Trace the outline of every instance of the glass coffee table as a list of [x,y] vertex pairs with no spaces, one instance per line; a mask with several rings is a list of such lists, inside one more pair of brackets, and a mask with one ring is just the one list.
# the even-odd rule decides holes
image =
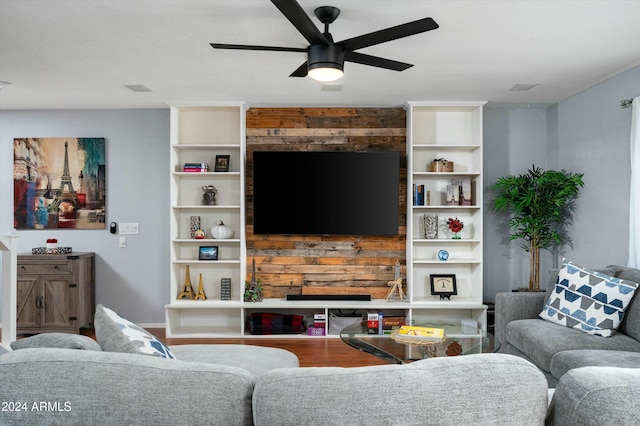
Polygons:
[[501,343],[491,334],[483,330],[467,327],[463,330],[459,323],[438,321],[424,322],[415,325],[445,329],[446,338],[444,341],[436,343],[414,342],[408,343],[404,340],[395,340],[390,335],[368,334],[367,320],[348,326],[341,331],[340,336],[343,342],[361,351],[372,354],[389,362],[400,364],[431,357],[463,355],[498,352]]

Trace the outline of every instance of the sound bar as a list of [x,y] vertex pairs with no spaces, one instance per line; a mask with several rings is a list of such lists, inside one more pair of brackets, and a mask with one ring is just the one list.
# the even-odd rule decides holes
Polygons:
[[361,301],[371,301],[371,295],[363,294],[321,294],[313,295],[291,294],[286,295],[286,300],[295,301],[306,301],[328,300]]

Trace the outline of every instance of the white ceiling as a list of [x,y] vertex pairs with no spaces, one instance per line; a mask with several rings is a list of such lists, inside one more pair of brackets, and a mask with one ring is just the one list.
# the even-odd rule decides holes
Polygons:
[[[343,91],[323,91],[321,84],[310,79],[287,76],[306,60],[304,53],[213,50],[209,42],[296,47],[307,47],[307,42],[269,0],[0,0],[0,80],[11,82],[0,89],[0,109],[137,108],[164,108],[167,103],[189,102],[247,101],[254,105],[400,105],[409,100],[486,100],[499,103],[554,104],[640,63],[640,0],[326,0],[298,0],[302,7],[322,29],[312,12],[316,6],[331,5],[341,9],[341,14],[330,30],[337,41],[430,16],[441,26],[436,30],[366,48],[359,52],[416,64],[403,73],[346,62],[344,78],[338,81]],[[539,84],[529,91],[508,91],[513,85],[524,83]],[[136,94],[124,86],[142,84],[153,92]]]

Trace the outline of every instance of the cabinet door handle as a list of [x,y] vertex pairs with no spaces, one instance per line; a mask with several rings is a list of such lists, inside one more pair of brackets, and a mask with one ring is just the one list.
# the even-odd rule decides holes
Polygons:
[[26,270],[26,267],[23,265],[22,265],[19,267],[23,270]]
[[59,266],[57,265],[55,265],[54,268],[55,270],[59,270]]
[[41,308],[40,305],[40,296],[37,296],[35,300],[35,302],[36,308],[40,309]]

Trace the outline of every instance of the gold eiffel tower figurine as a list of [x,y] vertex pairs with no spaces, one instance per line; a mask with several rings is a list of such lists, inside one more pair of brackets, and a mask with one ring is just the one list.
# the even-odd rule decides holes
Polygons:
[[177,298],[180,299],[184,299],[185,297],[191,300],[195,299],[194,298],[194,293],[193,289],[191,285],[190,276],[190,272],[189,265],[186,265],[186,275],[182,290],[179,294]]
[[202,274],[200,274],[199,277],[199,283],[197,293],[194,299],[195,300],[206,300],[207,298],[204,291],[203,286],[202,278]]

